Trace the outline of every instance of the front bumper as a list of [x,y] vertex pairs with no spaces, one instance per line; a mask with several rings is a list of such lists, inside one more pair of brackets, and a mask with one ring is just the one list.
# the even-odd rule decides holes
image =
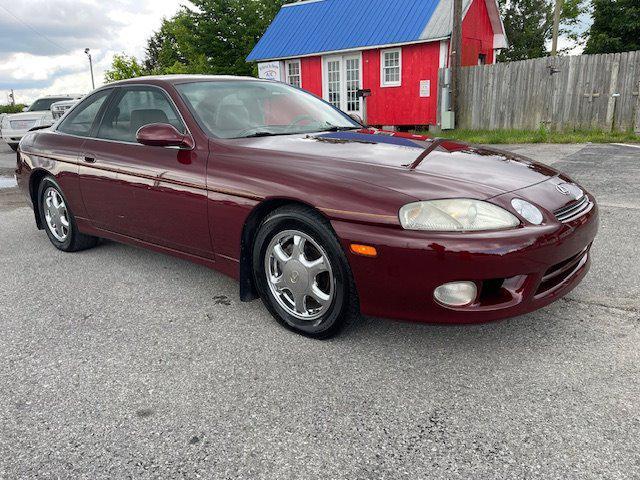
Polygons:
[[[351,243],[374,245],[378,250],[378,258],[369,258],[349,254],[349,261],[359,295],[362,314],[368,316],[431,323],[479,323],[511,317],[530,312],[549,304],[565,295],[578,285],[590,268],[590,249],[598,230],[598,209],[595,203],[590,212],[570,223],[563,224],[556,222],[541,226],[524,226],[509,231],[455,234],[407,231],[401,229],[365,225],[339,221],[332,223],[347,253]],[[480,292],[475,302],[469,306],[453,308],[440,305],[433,297],[434,290],[442,284],[457,281],[475,281]]]

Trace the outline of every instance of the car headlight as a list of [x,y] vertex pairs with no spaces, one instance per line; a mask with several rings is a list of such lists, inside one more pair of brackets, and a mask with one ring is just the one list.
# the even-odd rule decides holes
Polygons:
[[454,232],[493,230],[508,229],[519,225],[520,221],[512,214],[502,208],[487,202],[471,199],[447,199],[443,200],[424,201],[408,204],[401,208],[399,214],[401,225],[408,230],[420,230]]
[[541,211],[537,207],[530,203],[524,200],[516,198],[511,201],[512,205],[515,211],[520,215],[526,220],[531,223],[535,225],[540,225],[543,221],[543,216]]

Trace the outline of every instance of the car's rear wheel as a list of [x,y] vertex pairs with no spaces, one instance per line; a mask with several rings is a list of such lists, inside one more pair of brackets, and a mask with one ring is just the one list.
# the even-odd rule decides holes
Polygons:
[[282,325],[301,334],[315,338],[328,338],[335,335],[347,324],[357,317],[359,312],[357,295],[346,256],[326,219],[310,208],[299,206],[288,206],[276,210],[265,218],[260,227],[254,243],[253,256],[254,280],[263,301],[271,313]]
[[83,234],[78,231],[75,219],[70,209],[61,188],[55,180],[51,177],[45,177],[40,183],[38,190],[38,207],[40,210],[40,217],[44,225],[47,234],[52,244],[60,250],[67,252],[74,252],[94,247],[99,240],[95,237]]

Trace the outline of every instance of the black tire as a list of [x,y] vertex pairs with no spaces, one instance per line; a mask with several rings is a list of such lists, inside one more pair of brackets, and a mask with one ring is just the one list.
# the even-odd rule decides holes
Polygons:
[[9,146],[14,152],[17,151],[18,147],[18,144],[15,144],[12,143],[8,144]]
[[[272,212],[264,219],[259,228],[254,242],[252,258],[254,281],[263,302],[274,318],[283,326],[297,333],[316,339],[327,339],[336,335],[346,326],[359,317],[359,302],[351,271],[345,254],[328,221],[322,215],[308,207],[295,205],[282,207]],[[289,230],[297,230],[307,235],[321,247],[327,257],[332,268],[332,276],[334,284],[334,294],[330,305],[322,315],[313,321],[307,321],[298,319],[281,306],[269,287],[265,265],[265,258],[269,245],[275,236]]]
[[[40,183],[38,189],[38,206],[44,229],[52,244],[58,249],[65,252],[75,252],[91,248],[97,245],[99,238],[83,234],[79,232],[76,224],[75,218],[69,207],[69,204],[61,188],[53,177],[47,176]],[[45,202],[44,195],[50,188],[56,190],[62,198],[66,207],[67,218],[69,223],[68,232],[65,239],[61,241],[54,235],[46,219],[45,212]]]

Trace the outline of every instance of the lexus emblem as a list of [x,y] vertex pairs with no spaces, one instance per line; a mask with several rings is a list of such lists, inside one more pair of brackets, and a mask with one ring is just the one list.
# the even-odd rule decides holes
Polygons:
[[290,276],[290,280],[292,284],[298,283],[297,282],[299,278],[299,272],[297,271],[293,271]]
[[556,185],[557,191],[563,195],[568,196],[572,196],[575,200],[579,200],[583,197],[584,193],[577,185],[568,183],[562,183]]

